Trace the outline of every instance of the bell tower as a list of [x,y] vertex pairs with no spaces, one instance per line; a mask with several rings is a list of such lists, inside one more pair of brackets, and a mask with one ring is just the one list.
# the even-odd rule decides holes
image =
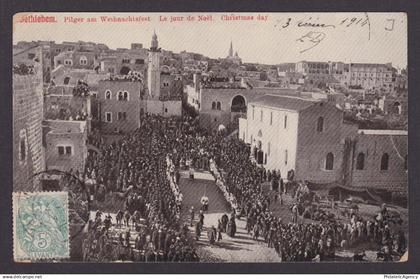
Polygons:
[[149,96],[152,99],[159,99],[160,95],[160,57],[161,51],[158,45],[158,41],[155,31],[152,37],[151,46],[149,50],[148,71],[148,84]]
[[229,52],[228,55],[228,57],[233,57],[233,45],[231,40]]

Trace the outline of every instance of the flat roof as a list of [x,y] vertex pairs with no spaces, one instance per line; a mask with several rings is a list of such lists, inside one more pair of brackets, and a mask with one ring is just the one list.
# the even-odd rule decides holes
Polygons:
[[48,133],[55,134],[61,134],[78,133],[82,133],[85,131],[86,125],[86,121],[66,120],[44,120],[44,123],[51,129]]
[[272,107],[289,110],[296,111],[300,111],[312,106],[315,104],[320,102],[319,100],[307,99],[299,97],[283,95],[276,95],[268,94],[254,100],[249,104],[261,105],[268,107]]
[[402,136],[406,136],[408,135],[408,131],[404,130],[381,130],[363,129],[359,129],[358,132],[358,134],[372,135],[393,135]]

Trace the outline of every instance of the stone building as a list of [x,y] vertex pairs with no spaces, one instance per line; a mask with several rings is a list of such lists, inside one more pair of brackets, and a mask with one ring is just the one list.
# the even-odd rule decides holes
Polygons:
[[[13,57],[13,63],[17,65],[23,65],[31,70],[23,70],[24,66],[19,69],[13,69],[13,168],[13,189],[16,191],[29,191],[33,190],[34,184],[34,175],[44,170],[45,166],[44,153],[42,141],[43,98],[43,66],[40,59],[33,59],[42,55],[42,48],[30,49],[27,53],[21,53]],[[34,52],[36,57],[28,57],[28,54]]]
[[374,89],[384,93],[392,93],[395,89],[394,87],[396,70],[393,68],[391,63],[385,64],[379,64],[357,63],[349,63],[349,71],[350,79],[348,85],[351,86],[359,86],[364,89]]
[[358,130],[357,125],[347,124],[343,121],[343,111],[339,109],[331,102],[323,100],[307,99],[289,96],[265,95],[249,103],[246,118],[239,118],[239,138],[250,144],[257,162],[272,170],[280,170],[284,179],[289,171],[294,170],[294,179],[308,181],[315,183],[335,183],[348,186],[384,189],[394,188],[403,189],[407,187],[407,175],[405,167],[407,152],[407,131],[369,130]]
[[106,134],[121,133],[129,133],[140,127],[140,120],[141,114],[145,112],[144,102],[142,100],[144,97],[144,91],[145,89],[141,81],[119,80],[103,80],[99,82],[98,96],[97,96],[99,107],[98,115],[100,115],[101,130]]
[[215,130],[222,126],[227,127],[232,125],[237,126],[238,118],[246,113],[248,103],[252,101],[256,98],[267,94],[286,95],[300,95],[299,91],[290,89],[262,87],[263,88],[251,88],[242,83],[237,84],[232,82],[217,83],[213,82],[207,84],[203,84],[199,75],[195,75],[193,84],[186,87],[187,98],[188,104],[196,108],[200,116],[200,125],[208,129]]
[[368,187],[392,190],[398,189],[407,191],[408,181],[408,177],[407,173],[408,169],[408,132],[399,130],[358,130],[357,134],[353,142],[354,146],[352,150],[352,162],[351,170],[352,175],[349,184],[356,187]]
[[306,87],[324,87],[328,84],[333,84],[338,83],[342,78],[343,73],[342,68],[344,67],[342,63],[336,62],[323,62],[305,61],[301,61],[296,63],[296,72],[302,74],[304,78],[304,83]]
[[50,82],[51,74],[51,63],[50,48],[48,42],[43,42],[33,42],[25,44],[21,42],[14,46],[13,47],[13,51],[14,61],[31,61],[30,64],[34,60],[42,65],[42,69],[43,83],[45,84]]
[[54,57],[54,69],[61,65],[72,68],[79,69],[94,69],[97,65],[97,56],[95,52],[85,51],[78,51],[75,50],[71,51],[65,51],[60,53]]
[[78,170],[80,172],[84,172],[85,162],[87,155],[87,147],[86,143],[87,139],[87,128],[86,121],[53,120],[46,120],[44,123],[45,153],[47,170],[57,170],[65,172],[74,171]]
[[137,44],[132,44],[132,49],[121,49],[113,51],[108,51],[102,54],[99,58],[99,71],[103,73],[107,73],[117,75],[121,74],[125,76],[128,72],[133,71],[141,72],[144,74],[147,67],[147,63],[148,53],[147,49],[137,46]]

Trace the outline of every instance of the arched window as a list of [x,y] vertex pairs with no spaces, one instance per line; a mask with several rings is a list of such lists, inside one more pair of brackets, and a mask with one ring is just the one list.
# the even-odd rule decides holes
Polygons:
[[379,169],[384,170],[388,170],[389,164],[389,155],[386,153],[385,152],[382,156],[381,161],[381,168]]
[[322,132],[323,130],[324,119],[323,117],[319,117],[317,123],[317,132]]
[[361,152],[361,153],[358,154],[356,164],[356,169],[359,170],[363,170],[364,168],[365,158],[365,154]]
[[331,152],[327,154],[326,158],[325,169],[328,170],[333,170],[334,160],[334,156]]
[[70,80],[70,77],[65,77],[63,83],[64,85],[68,85]]
[[212,102],[212,110],[215,110],[216,108],[216,102]]
[[129,93],[126,91],[124,91],[123,98],[124,101],[128,101],[129,99]]
[[105,98],[109,100],[111,99],[111,96],[112,94],[110,90],[106,90],[105,94]]
[[80,60],[80,65],[87,65],[87,63],[88,61],[86,56],[81,56],[79,62]]
[[217,110],[221,110],[221,103],[219,100],[217,103]]
[[118,93],[118,101],[122,101],[123,99],[123,93],[124,92],[120,91]]

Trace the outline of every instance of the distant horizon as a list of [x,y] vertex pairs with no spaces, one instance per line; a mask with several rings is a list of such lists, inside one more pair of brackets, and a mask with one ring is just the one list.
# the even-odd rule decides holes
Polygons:
[[[153,32],[156,31],[160,48],[177,53],[184,51],[200,54],[211,59],[227,58],[231,40],[233,44],[233,52],[237,52],[243,63],[271,65],[290,63],[296,63],[300,61],[386,64],[391,62],[393,67],[400,69],[407,69],[407,21],[404,13],[369,13],[369,30],[366,25],[344,27],[338,24],[346,18],[353,18],[363,19],[364,13],[262,13],[272,19],[262,23],[255,21],[231,21],[217,20],[223,13],[205,13],[214,17],[213,22],[191,22],[167,23],[158,21],[160,16],[173,13],[41,13],[47,15],[54,15],[58,19],[56,24],[24,23],[14,22],[13,44],[22,41],[37,41],[74,42],[81,41],[107,45],[111,49],[123,48],[130,49],[132,43],[141,43],[145,49],[149,47]],[[63,23],[63,18],[67,16],[94,17],[101,15],[111,15],[117,17],[140,16],[148,15],[153,20],[146,23],[119,22],[105,23]],[[326,23],[333,22],[334,28],[319,28],[293,27],[281,28],[287,25],[288,17],[295,19]],[[311,33],[322,33],[322,40],[317,44],[309,44],[306,36]],[[200,13],[175,13],[185,17],[191,15],[195,16]],[[256,17],[257,13],[235,13],[235,15],[252,15]]]
[[[253,62],[244,62],[242,58],[242,64],[246,64],[269,65],[292,64],[300,62],[339,62],[347,64],[351,63],[362,64],[384,64],[391,63],[394,68],[396,66],[391,62],[380,63],[376,62],[361,62],[355,61],[345,62],[341,60],[299,60],[294,62],[292,61],[276,63],[272,64]],[[29,41],[19,41],[13,44],[15,45],[20,42],[35,42],[39,41],[44,42],[53,42],[57,44],[62,44],[65,42],[71,43],[80,42],[88,43],[101,44],[108,46],[109,50],[126,49],[131,49],[131,47],[119,47],[113,48],[109,47],[106,43],[101,42],[87,41],[78,40],[74,41],[63,41],[59,42],[52,40],[33,40]],[[192,53],[202,55],[207,58],[217,60],[221,59],[225,59],[227,57],[221,57],[213,58],[215,57],[210,57],[204,54],[192,51],[186,50],[182,50],[178,52],[168,49],[162,48],[163,50],[172,52],[176,54],[180,54],[182,52]],[[143,44],[143,49],[150,49],[148,48]],[[133,42],[133,44],[141,44],[143,43]],[[406,68],[399,68],[401,69],[407,69]]]

